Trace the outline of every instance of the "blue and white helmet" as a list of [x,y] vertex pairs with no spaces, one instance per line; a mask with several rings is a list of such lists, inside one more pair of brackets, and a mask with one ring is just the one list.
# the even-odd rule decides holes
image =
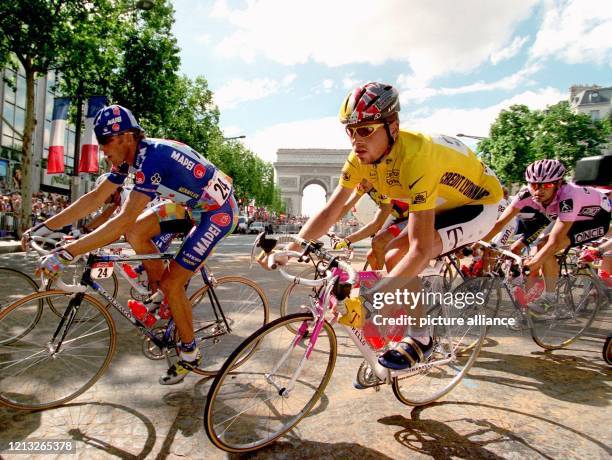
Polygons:
[[144,131],[130,110],[119,105],[112,105],[103,108],[97,113],[94,119],[94,131],[99,143],[105,143],[100,141],[106,138],[120,134],[129,131]]

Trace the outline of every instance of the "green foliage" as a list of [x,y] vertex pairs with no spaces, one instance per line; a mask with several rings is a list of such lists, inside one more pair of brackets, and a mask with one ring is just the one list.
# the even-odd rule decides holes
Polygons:
[[524,179],[524,170],[529,163],[541,158],[556,158],[562,160],[568,169],[572,170],[577,160],[584,157],[599,154],[609,132],[609,122],[592,121],[588,115],[573,112],[568,102],[564,101],[556,104],[543,111],[538,110],[532,111],[525,105],[515,105],[506,110],[501,111],[495,122],[491,125],[489,137],[478,144],[478,150],[484,159],[496,172],[501,180],[510,183],[522,183]]

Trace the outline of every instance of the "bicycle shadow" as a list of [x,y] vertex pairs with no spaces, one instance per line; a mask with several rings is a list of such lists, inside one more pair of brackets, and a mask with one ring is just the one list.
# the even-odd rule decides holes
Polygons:
[[[531,423],[520,423],[520,417],[526,417],[552,426],[540,429],[540,433],[550,433],[551,429],[567,431],[567,436],[577,436],[599,448],[609,455],[612,451],[607,445],[588,435],[568,426],[541,416],[509,408],[480,403],[456,401],[443,401],[424,406],[413,408],[410,419],[400,415],[385,417],[378,420],[379,423],[390,426],[397,426],[403,429],[395,433],[394,438],[398,443],[416,453],[428,455],[436,459],[466,458],[473,459],[497,459],[506,458],[493,451],[494,446],[498,446],[497,451],[505,453],[510,451],[522,458],[531,458],[538,456],[548,459],[556,458],[545,451],[544,443],[536,443],[530,438],[537,437],[537,433],[526,432],[527,436],[517,433],[513,430],[491,421],[490,410],[502,412],[506,416],[515,416],[517,426],[526,427]],[[437,407],[447,411],[452,409],[456,405],[455,413],[478,413],[476,417],[460,416],[456,418],[443,421],[422,418],[423,412]],[[450,425],[455,424],[461,426],[461,433]],[[565,453],[571,457],[570,452]]]
[[276,442],[255,452],[244,454],[229,454],[228,458],[233,460],[244,459],[301,459],[322,458],[345,459],[376,460],[392,460],[392,458],[374,449],[354,443],[343,442],[335,443],[327,443],[311,441],[305,441],[298,438],[292,440]]
[[[599,407],[608,406],[611,391],[607,382],[612,372],[598,356],[591,360],[582,357],[558,353],[563,350],[558,350],[553,353],[548,351],[540,351],[534,352],[530,355],[522,355],[496,352],[489,349],[482,349],[469,374],[469,379],[478,381],[487,382],[516,389],[538,391],[552,398],[563,401]],[[499,374],[501,373],[518,375],[521,379]],[[496,372],[492,375],[487,373],[481,373],[477,370]]]
[[[91,458],[101,453],[124,459],[143,459],[148,457],[156,442],[156,431],[152,422],[143,414],[129,407],[119,404],[100,402],[69,403],[55,408],[26,412],[0,408],[0,424],[3,428],[0,441],[24,441],[32,434],[37,439],[76,441],[76,451],[80,455]],[[45,421],[45,431],[43,435],[36,433],[42,426],[42,416],[46,413],[52,413],[52,421]],[[118,433],[124,433],[123,437]]]

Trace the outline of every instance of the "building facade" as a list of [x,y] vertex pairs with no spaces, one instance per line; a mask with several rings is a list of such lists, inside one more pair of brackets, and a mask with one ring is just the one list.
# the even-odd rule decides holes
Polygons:
[[[570,88],[570,103],[573,109],[577,112],[586,114],[590,116],[592,120],[603,120],[612,116],[612,87],[602,87],[595,85],[588,86],[582,85],[575,85]],[[602,150],[602,153],[608,154],[612,153],[612,135],[605,149]]]
[[[65,157],[64,156],[65,174],[46,174],[46,167],[51,130],[51,126],[54,98],[59,95],[54,88],[56,81],[55,72],[50,72],[47,76],[38,78],[35,83],[35,127],[33,135],[31,188],[32,192],[45,191],[70,195],[70,175],[73,171],[75,140],[75,125],[67,124],[64,135]],[[0,131],[2,135],[0,146],[0,191],[4,192],[19,189],[19,181],[25,121],[26,99],[26,83],[23,69],[18,72],[6,68],[0,70],[3,80],[0,90]],[[90,189],[93,179],[89,174],[82,174],[83,178],[79,186],[79,195]]]

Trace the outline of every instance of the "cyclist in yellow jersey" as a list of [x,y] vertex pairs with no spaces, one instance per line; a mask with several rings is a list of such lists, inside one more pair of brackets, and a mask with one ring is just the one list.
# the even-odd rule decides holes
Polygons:
[[[390,85],[379,83],[368,83],[349,92],[340,109],[340,121],[344,124],[353,148],[343,169],[340,182],[324,208],[303,226],[299,236],[306,239],[318,238],[339,219],[342,208],[356,185],[366,178],[381,194],[410,203],[408,226],[392,241],[386,254],[388,276],[380,280],[371,291],[360,299],[364,308],[373,313],[372,300],[374,292],[394,293],[397,289],[420,290],[419,273],[426,268],[432,258],[461,246],[478,240],[492,228],[497,218],[498,203],[502,198],[502,188],[494,173],[482,163],[470,149],[458,140],[447,136],[429,136],[421,133],[399,130],[399,93]],[[392,369],[404,369],[426,360],[434,346],[427,327],[410,326],[409,336],[379,357],[379,364]],[[424,312],[423,305],[417,305],[410,313],[417,325]],[[298,250],[292,244],[289,249]]]

